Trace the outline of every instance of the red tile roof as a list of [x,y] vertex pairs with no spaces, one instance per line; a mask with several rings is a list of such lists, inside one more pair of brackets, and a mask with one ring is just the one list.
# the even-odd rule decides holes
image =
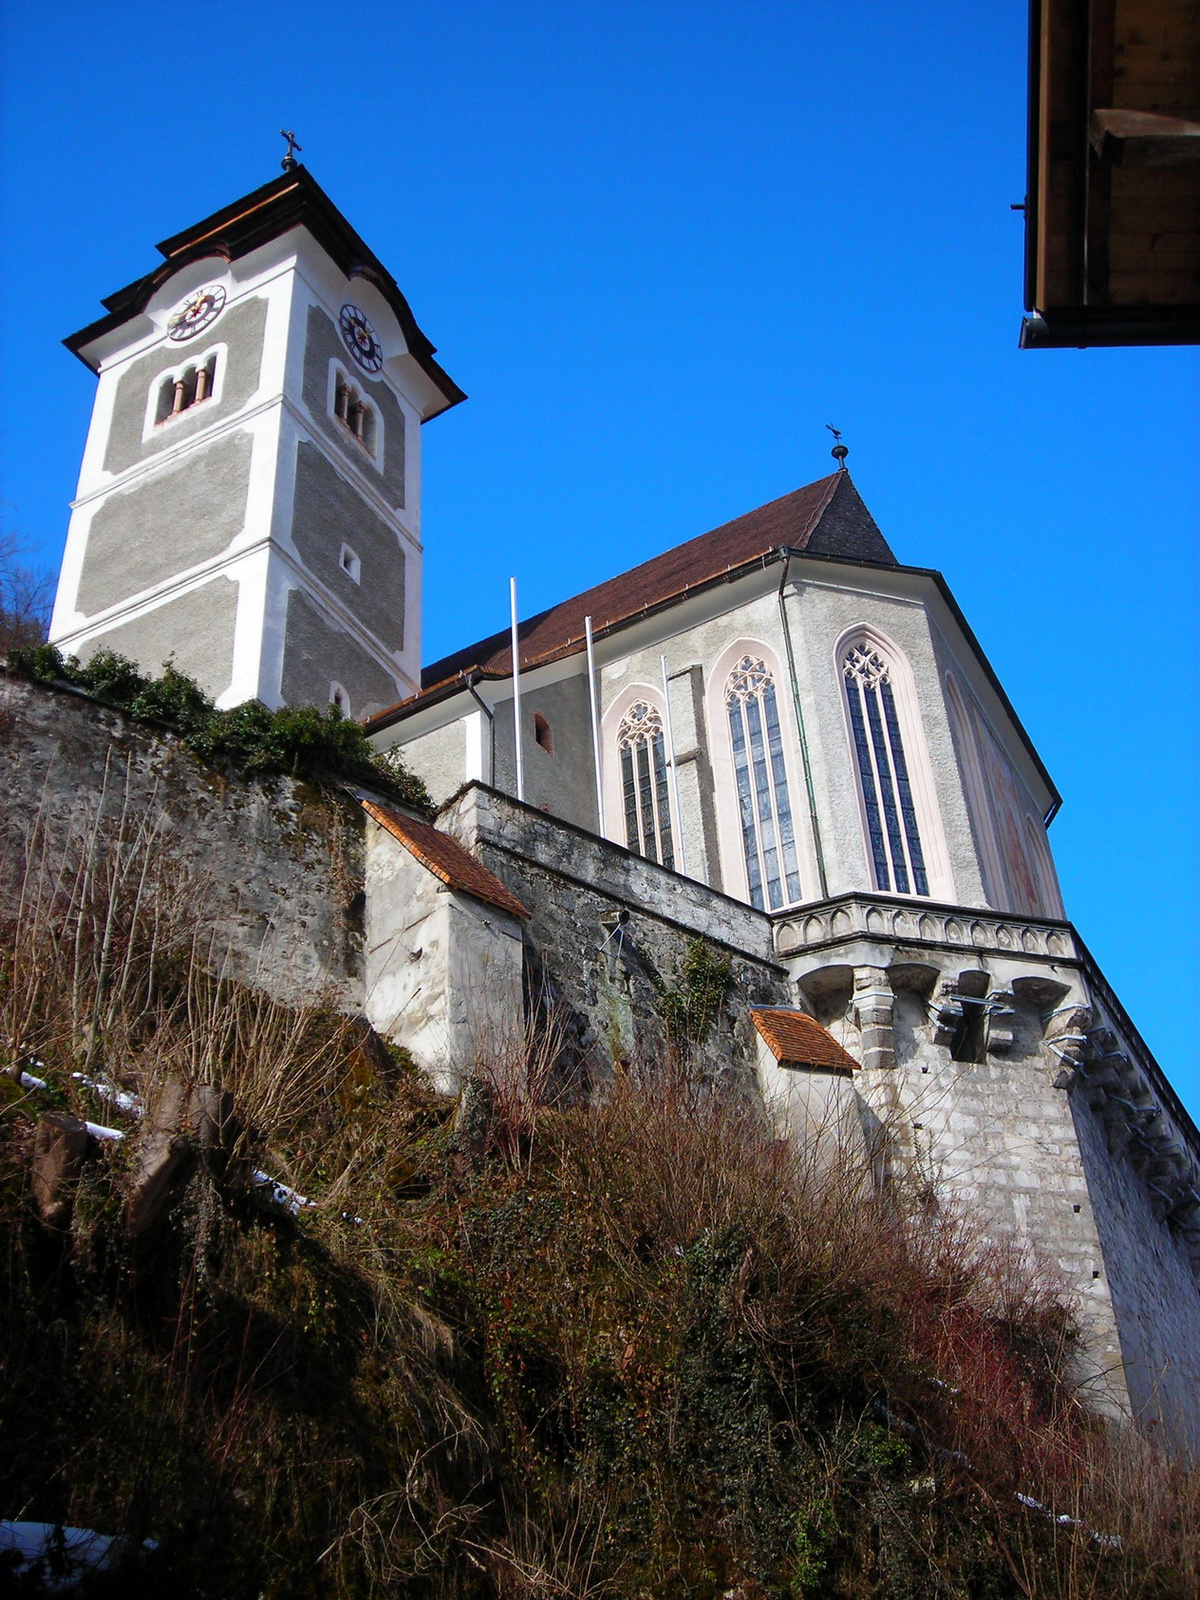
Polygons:
[[[597,635],[773,554],[785,544],[795,551],[895,563],[891,552],[845,471],[840,471],[763,506],[540,613],[520,624],[522,671],[584,649],[584,618],[590,615]],[[423,696],[467,672],[483,677],[508,678],[512,670],[510,635],[507,628],[435,662],[422,672],[422,693],[367,720],[368,732],[386,726],[421,703]]]
[[796,1010],[760,1008],[751,1013],[756,1028],[777,1059],[785,1064],[850,1073],[859,1070],[859,1065],[822,1025],[806,1014]]
[[376,802],[364,799],[360,802],[367,814],[407,848],[418,861],[448,886],[491,904],[521,920],[528,920],[532,914],[513,894],[458,841],[428,824],[417,821]]

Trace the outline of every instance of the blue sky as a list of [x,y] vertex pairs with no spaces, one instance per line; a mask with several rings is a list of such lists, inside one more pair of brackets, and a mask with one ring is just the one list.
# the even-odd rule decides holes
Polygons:
[[92,378],[58,341],[100,314],[99,300],[156,262],[153,244],[275,175],[281,125],[297,129],[306,164],[397,277],[446,367],[472,398],[425,430],[426,660],[504,624],[510,572],[528,613],[819,476],[831,467],[826,421],[844,430],[854,479],[901,561],[943,570],[1066,799],[1051,834],[1070,914],[1196,1116],[1200,1111],[1196,1040],[1198,500],[1197,353],[1192,350],[1018,352],[1023,221],[1008,206],[1024,194],[1025,19],[1023,5],[735,3],[437,3],[132,5],[7,6],[3,17],[2,524],[56,565],[91,404]]

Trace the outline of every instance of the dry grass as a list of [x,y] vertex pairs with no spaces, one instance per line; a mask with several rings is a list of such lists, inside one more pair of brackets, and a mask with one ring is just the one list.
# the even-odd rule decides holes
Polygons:
[[[1086,1414],[1071,1383],[1076,1338],[1069,1312],[1027,1264],[895,1187],[881,1199],[857,1158],[821,1159],[776,1140],[755,1102],[692,1081],[681,1062],[613,1084],[602,1103],[548,1106],[556,1041],[545,1027],[524,1057],[487,1066],[462,1108],[432,1092],[360,1025],[318,1005],[294,1011],[230,979],[203,881],[171,860],[158,819],[118,805],[110,823],[35,828],[21,859],[3,863],[14,890],[0,953],[0,1026],[9,1065],[47,1079],[46,1095],[0,1080],[0,1233],[4,1451],[0,1513],[155,1536],[162,1546],[141,1593],[607,1600],[609,1596],[1065,1597],[1069,1600],[1190,1600],[1200,1589],[1197,1475]],[[240,1143],[218,1161],[196,1156],[158,1228],[132,1241],[123,1225],[138,1119],[86,1166],[68,1228],[47,1230],[34,1217],[26,1178],[32,1124],[47,1103],[122,1121],[75,1073],[151,1101],[168,1079],[220,1085],[234,1095]],[[315,1202],[294,1220],[244,1181],[243,1155]]]

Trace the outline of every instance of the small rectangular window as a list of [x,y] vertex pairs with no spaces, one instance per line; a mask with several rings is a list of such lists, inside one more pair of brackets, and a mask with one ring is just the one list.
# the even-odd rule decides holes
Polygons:
[[347,544],[342,543],[339,561],[341,569],[356,584],[361,584],[361,565],[359,557]]

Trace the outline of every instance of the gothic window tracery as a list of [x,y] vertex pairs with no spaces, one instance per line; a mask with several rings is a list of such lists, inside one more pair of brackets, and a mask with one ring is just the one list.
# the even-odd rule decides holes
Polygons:
[[745,655],[736,663],[726,683],[725,702],[728,716],[739,817],[751,905],[771,911],[800,900],[801,891],[795,835],[774,681],[763,659]]
[[891,664],[868,639],[851,645],[842,658],[842,670],[875,886],[880,891],[929,895],[929,884],[906,753],[902,739]]
[[674,857],[663,724],[660,712],[646,701],[637,701],[620,722],[617,738],[627,848],[669,868],[674,867]]

